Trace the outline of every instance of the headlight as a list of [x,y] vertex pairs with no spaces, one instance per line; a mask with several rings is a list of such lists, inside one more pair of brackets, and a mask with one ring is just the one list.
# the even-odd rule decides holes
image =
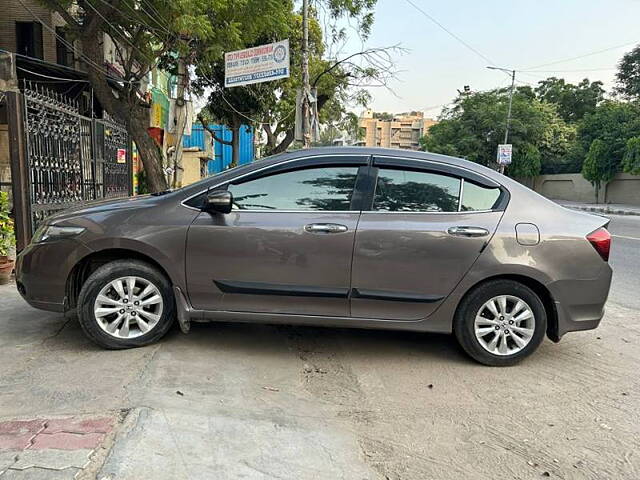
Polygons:
[[36,230],[32,239],[32,243],[39,243],[51,240],[56,240],[75,236],[80,234],[86,229],[82,227],[62,226],[48,225],[43,225]]

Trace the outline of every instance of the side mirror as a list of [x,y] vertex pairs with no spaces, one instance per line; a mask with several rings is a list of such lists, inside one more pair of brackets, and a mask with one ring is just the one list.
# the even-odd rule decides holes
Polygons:
[[203,210],[210,212],[214,212],[227,214],[231,212],[233,203],[233,197],[232,193],[226,190],[214,190],[209,192],[208,192]]

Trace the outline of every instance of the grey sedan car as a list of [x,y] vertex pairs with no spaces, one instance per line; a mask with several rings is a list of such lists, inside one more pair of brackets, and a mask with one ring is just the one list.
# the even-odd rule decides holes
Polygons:
[[532,353],[546,336],[557,343],[566,332],[596,328],[601,320],[613,273],[607,261],[610,245],[607,218],[566,210],[500,173],[465,160],[429,153],[367,148],[325,148],[282,154],[241,166],[175,191],[93,204],[49,218],[35,233],[30,245],[20,252],[17,262],[17,289],[33,307],[59,312],[76,312],[84,332],[100,346],[114,349],[142,346],[161,339],[176,319],[186,333],[191,323],[208,321],[276,323],[454,333],[465,352],[486,365],[510,365]]

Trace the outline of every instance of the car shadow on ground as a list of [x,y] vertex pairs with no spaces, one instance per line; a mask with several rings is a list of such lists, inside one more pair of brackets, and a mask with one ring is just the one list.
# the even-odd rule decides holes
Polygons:
[[[191,332],[186,335],[181,332],[176,323],[159,343],[161,347],[180,350],[194,348],[200,351],[235,350],[260,355],[280,355],[297,350],[301,353],[320,353],[328,355],[347,355],[358,357],[375,354],[376,361],[402,359],[412,356],[439,362],[454,362],[458,364],[474,364],[459,347],[453,335],[396,330],[385,330],[327,327],[218,322],[192,323]],[[2,340],[1,344],[5,346],[44,346],[48,349],[96,352],[104,350],[86,338],[76,318],[66,318],[58,314],[42,312],[28,307],[28,312],[21,308],[18,318],[11,318],[1,326]],[[547,352],[563,348],[555,346],[551,349],[545,348]]]

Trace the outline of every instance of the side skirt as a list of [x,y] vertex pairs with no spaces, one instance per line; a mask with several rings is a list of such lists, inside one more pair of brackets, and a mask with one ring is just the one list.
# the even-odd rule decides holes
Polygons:
[[329,316],[252,312],[218,311],[210,311],[193,309],[179,287],[174,287],[176,298],[177,317],[181,330],[185,333],[189,332],[191,322],[206,322],[255,323],[297,325],[349,328],[378,329],[417,331],[440,333],[452,333],[451,325],[447,328],[434,328],[433,322],[428,319],[412,320],[396,320],[369,318],[337,317]]

